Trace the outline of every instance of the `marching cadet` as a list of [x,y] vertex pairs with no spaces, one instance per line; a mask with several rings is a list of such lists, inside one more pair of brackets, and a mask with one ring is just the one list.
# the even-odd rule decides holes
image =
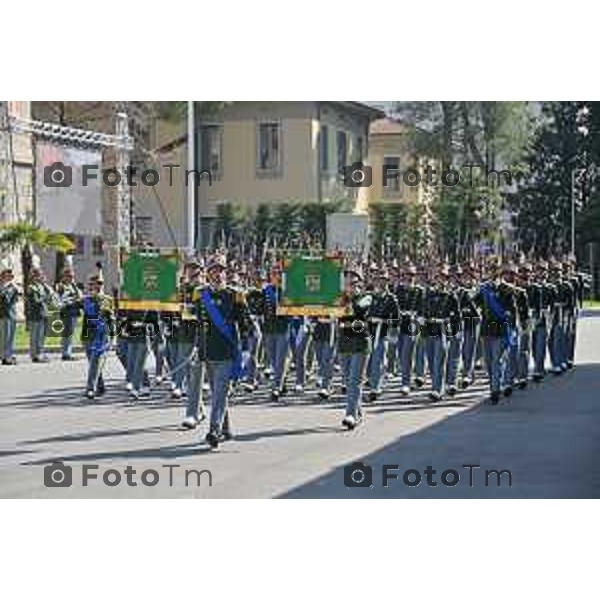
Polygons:
[[226,286],[224,274],[226,267],[222,260],[216,259],[207,265],[207,285],[196,290],[193,295],[198,323],[197,349],[200,359],[205,361],[210,384],[211,396],[210,427],[205,439],[211,448],[218,448],[221,441],[231,439],[232,435],[227,404],[231,382],[237,380],[241,374],[242,360],[242,348],[251,326],[249,315],[243,294]]
[[424,378],[426,362],[425,357],[426,336],[423,331],[425,321],[424,316],[424,302],[429,288],[433,286],[433,278],[428,270],[423,267],[418,271],[422,290],[421,310],[417,315],[417,321],[419,333],[416,340],[414,362],[415,378],[414,382],[417,389],[423,388],[425,382]]
[[515,312],[509,315],[510,325],[514,333],[513,343],[509,345],[507,353],[503,379],[503,393],[507,398],[512,394],[518,374],[518,367],[520,352],[520,346],[524,330],[526,328],[529,318],[529,302],[527,296],[526,290],[516,285],[517,267],[508,261],[503,268],[503,281],[504,285],[510,288],[515,304]]
[[428,367],[431,374],[432,386],[430,397],[432,401],[439,401],[444,396],[444,387],[447,347],[447,336],[453,334],[451,323],[459,313],[458,300],[456,294],[448,288],[449,269],[447,265],[442,265],[437,270],[433,284],[427,289],[424,299],[424,325],[420,331],[425,341],[425,351]]
[[533,281],[532,276],[532,266],[528,263],[523,263],[519,268],[517,284],[520,291],[517,301],[517,307],[521,329],[519,344],[519,354],[516,372],[517,386],[520,389],[524,389],[528,386],[529,367],[531,355],[533,331],[537,322],[534,317],[534,307],[539,288]]
[[286,361],[289,349],[289,319],[285,316],[280,316],[276,314],[277,305],[281,297],[281,289],[280,285],[281,273],[279,266],[275,265],[272,270],[270,282],[265,285],[262,290],[264,302],[263,325],[263,335],[267,365],[272,369],[271,392],[271,400],[277,402],[285,391],[284,380],[285,382]]
[[567,370],[567,354],[566,325],[567,315],[574,305],[574,291],[570,283],[562,277],[562,264],[557,261],[553,261],[551,269],[552,275],[551,280],[555,287],[555,294],[550,335],[548,340],[552,367],[552,372],[556,375],[560,375]]
[[462,372],[461,389],[466,389],[473,383],[475,371],[476,353],[479,342],[481,323],[481,316],[473,300],[477,292],[476,286],[477,280],[476,266],[470,262],[466,266],[463,272],[463,284],[459,292],[459,303],[461,312],[463,333],[462,350]]
[[571,256],[568,261],[563,262],[563,267],[566,273],[566,278],[573,288],[573,294],[574,298],[571,309],[568,313],[566,334],[567,340],[567,355],[566,360],[567,368],[571,369],[574,367],[576,340],[577,323],[579,311],[583,308],[584,290],[584,282],[582,274],[575,273],[575,257]]
[[6,266],[0,273],[0,357],[2,364],[8,366],[16,364],[16,358],[14,350],[14,345],[16,330],[16,310],[17,302],[21,292],[14,281],[14,275],[11,266]]
[[414,264],[408,264],[394,290],[398,304],[399,316],[398,341],[395,350],[396,356],[399,362],[402,386],[400,391],[402,395],[407,396],[410,392],[411,378],[416,345],[418,340],[419,324],[417,320],[422,313],[423,307],[424,287],[417,283],[417,270]]
[[258,370],[259,358],[262,347],[262,340],[263,336],[261,319],[264,312],[264,299],[262,291],[263,279],[258,271],[254,275],[252,285],[247,289],[246,296],[246,300],[249,316],[252,326],[247,339],[247,343],[243,373],[244,377],[242,384],[242,388],[247,392],[251,392],[255,391],[258,385]]
[[342,367],[346,389],[346,412],[342,424],[350,430],[354,429],[362,419],[362,385],[369,349],[369,335],[368,318],[373,299],[371,295],[362,292],[362,274],[359,268],[348,268],[344,274],[344,288],[345,302],[351,313],[338,319],[338,353]]
[[69,266],[63,269],[61,280],[57,285],[56,290],[59,300],[61,321],[63,325],[61,342],[62,358],[63,361],[69,361],[74,360],[73,353],[73,337],[77,320],[81,313],[82,294],[75,281],[73,268]]
[[102,395],[106,391],[102,372],[106,354],[109,348],[111,327],[113,326],[114,315],[112,298],[104,293],[102,277],[98,275],[91,275],[88,282],[88,292],[82,299],[83,319],[81,339],[84,343],[88,366],[86,397],[91,400],[97,395]]
[[35,267],[31,270],[30,277],[30,282],[25,291],[25,313],[27,324],[30,334],[30,355],[33,363],[48,362],[48,358],[44,354],[44,348],[46,321],[50,310],[52,299],[49,292],[50,289],[45,282],[43,273],[39,267]]
[[480,308],[482,316],[481,337],[483,344],[483,351],[489,379],[491,392],[490,401],[495,405],[499,402],[507,352],[512,345],[516,344],[514,326],[516,315],[516,309],[513,288],[502,280],[502,273],[500,264],[490,265],[490,280],[483,282],[474,300],[476,305]]
[[193,305],[192,297],[196,288],[201,284],[202,269],[200,263],[194,259],[186,264],[180,287],[180,296],[182,307],[181,319],[173,324],[171,332],[175,339],[175,355],[173,360],[172,391],[173,398],[178,399],[185,393],[188,380],[189,368],[194,347],[196,331],[191,310]]
[[547,278],[548,272],[548,266],[546,262],[542,260],[537,263],[537,270],[536,279],[533,281],[530,302],[534,324],[532,334],[532,351],[534,367],[532,378],[535,383],[541,382],[545,375],[545,367],[546,351],[548,344],[548,333],[551,323],[550,316],[553,306],[555,294],[555,287],[549,283]]
[[375,401],[381,393],[381,381],[386,353],[389,328],[392,324],[397,325],[399,318],[399,312],[397,299],[389,289],[389,278],[384,269],[372,268],[372,289],[371,294],[372,300],[369,312],[369,330],[372,342],[372,347],[367,366],[367,379],[369,391],[368,400]]
[[453,270],[452,277],[449,283],[449,291],[455,296],[456,302],[455,312],[451,314],[447,323],[448,329],[447,341],[448,347],[446,365],[446,385],[448,396],[454,396],[457,392],[457,381],[460,358],[462,353],[463,335],[463,329],[462,314],[460,300],[464,295],[464,290],[461,284],[463,273],[461,265],[455,265]]

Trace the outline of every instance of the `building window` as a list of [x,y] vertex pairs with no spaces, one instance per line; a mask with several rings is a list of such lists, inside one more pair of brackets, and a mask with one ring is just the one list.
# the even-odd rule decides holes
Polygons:
[[258,175],[277,176],[281,175],[281,124],[278,122],[263,122],[258,124],[257,129],[257,171]]
[[320,129],[319,149],[320,163],[320,167],[321,171],[328,171],[329,167],[329,147],[328,126],[322,125]]
[[222,170],[222,145],[223,129],[222,125],[204,125],[200,127],[201,141],[201,169],[209,171],[212,176],[218,175]]
[[[384,196],[389,195],[399,195],[400,191],[400,180],[401,176],[400,169],[400,157],[396,156],[385,156],[383,161],[382,178]],[[387,174],[387,182],[386,179],[386,172]]]
[[102,237],[98,236],[94,236],[92,239],[92,252],[94,256],[104,256],[104,241]]
[[347,167],[347,137],[346,133],[342,131],[337,131],[337,161],[338,171],[341,172],[346,165]]

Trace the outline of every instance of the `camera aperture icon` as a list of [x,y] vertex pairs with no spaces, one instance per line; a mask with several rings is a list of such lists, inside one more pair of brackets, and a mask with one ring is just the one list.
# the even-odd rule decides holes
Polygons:
[[344,468],[344,485],[349,488],[362,487],[373,487],[372,480],[372,467],[360,461],[357,461]]
[[72,187],[72,167],[65,164],[59,161],[57,161],[45,167],[44,166],[43,175],[44,185],[47,187]]
[[343,168],[343,177],[344,185],[349,188],[364,187],[372,187],[372,168],[359,161],[357,161]]
[[49,488],[54,487],[72,487],[72,467],[64,465],[64,463],[60,461],[56,461],[44,468],[44,485]]

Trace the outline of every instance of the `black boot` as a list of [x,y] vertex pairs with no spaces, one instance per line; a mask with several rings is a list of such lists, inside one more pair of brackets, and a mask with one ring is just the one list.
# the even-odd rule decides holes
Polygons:
[[492,392],[491,394],[490,401],[492,405],[497,405],[499,402],[500,396],[500,392]]

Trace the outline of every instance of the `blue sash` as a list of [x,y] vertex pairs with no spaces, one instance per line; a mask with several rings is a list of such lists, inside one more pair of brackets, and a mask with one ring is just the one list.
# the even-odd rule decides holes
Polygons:
[[480,290],[485,304],[500,325],[502,330],[503,337],[506,347],[515,347],[517,342],[517,336],[515,331],[510,326],[507,313],[496,295],[489,284],[487,283],[480,286]]
[[272,284],[269,284],[265,286],[263,290],[265,297],[270,304],[275,305],[276,305],[277,301],[277,296],[275,288]]
[[221,335],[229,344],[233,352],[233,363],[230,376],[233,380],[238,380],[242,375],[242,356],[233,326],[225,320],[222,314],[214,302],[208,289],[204,289],[201,293],[202,302],[211,320]]
[[91,296],[87,296],[83,298],[83,309],[86,328],[93,324],[94,334],[89,344],[89,348],[92,355],[97,356],[101,356],[108,348],[109,344],[106,334],[106,330],[104,321],[100,316],[97,304]]

